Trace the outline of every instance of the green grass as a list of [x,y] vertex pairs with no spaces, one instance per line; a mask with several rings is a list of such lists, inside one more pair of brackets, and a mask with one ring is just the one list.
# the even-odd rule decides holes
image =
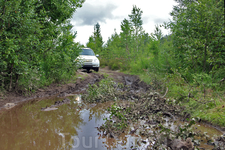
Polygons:
[[[195,84],[198,82],[188,83],[184,79],[181,74],[179,74],[176,70],[170,71],[170,68],[165,68],[165,62],[164,62],[153,57],[145,57],[129,62],[129,66],[124,66],[128,63],[121,59],[101,60],[105,66],[109,66],[110,69],[115,70],[120,70],[128,74],[138,75],[142,80],[153,87],[158,92],[164,94],[167,86],[168,88],[168,92],[165,98],[177,100],[175,102],[179,105],[185,106],[186,109],[183,111],[190,113],[192,117],[200,119],[209,122],[213,124],[218,125],[225,127],[225,92],[223,87],[217,86],[205,86],[207,82],[202,83],[199,79],[199,84]],[[198,75],[194,78],[198,81],[197,79]],[[165,74],[168,72],[169,70],[170,74]],[[203,75],[200,74],[201,79]]]
[[[214,89],[208,88],[210,87],[205,88],[201,85],[197,86],[186,82],[179,74],[165,74],[152,71],[149,70],[151,69],[142,69],[136,70],[137,69],[130,71],[125,71],[125,73],[133,74],[134,75],[138,75],[141,79],[143,81],[152,86],[156,90],[161,93],[165,93],[165,87],[168,87],[168,92],[166,96],[166,98],[170,99],[174,99],[178,105],[185,106],[186,109],[184,111],[189,113],[191,114],[193,118],[197,118],[211,123],[215,125],[219,125],[220,126],[225,127],[225,92],[224,90],[220,91],[221,88]],[[189,95],[190,97],[187,96]]]
[[[164,76],[164,77],[159,75],[158,77],[157,75],[157,80],[161,83],[165,84],[164,86],[168,87],[169,91],[166,96],[166,97],[171,99],[171,98],[176,100],[176,103],[180,105],[185,106],[185,111],[191,114],[193,118],[198,118],[205,121],[210,122],[213,124],[218,125],[225,127],[225,106],[224,91],[220,91],[211,89],[209,88],[205,89],[205,93],[200,87],[195,87],[191,86],[184,81],[181,77],[177,76],[170,78]],[[149,73],[143,73],[143,72],[138,74],[142,80],[154,86],[152,83],[155,77],[149,76]],[[190,97],[187,96],[190,94]]]
[[119,58],[110,59],[100,58],[101,66],[102,67],[108,66],[110,68],[108,69],[115,70],[126,70],[130,69],[130,66],[125,59]]

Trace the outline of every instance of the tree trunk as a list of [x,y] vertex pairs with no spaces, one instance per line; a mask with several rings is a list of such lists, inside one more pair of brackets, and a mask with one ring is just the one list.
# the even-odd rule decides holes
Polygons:
[[205,43],[204,55],[204,59],[203,62],[204,60],[203,65],[203,69],[205,73],[206,71],[206,59],[207,53],[206,55],[207,50],[205,49],[207,49],[207,45]]
[[11,75],[10,80],[9,91],[13,90],[12,89],[12,81],[13,69],[13,63],[11,66],[11,70],[10,77]]
[[15,89],[17,92],[18,82],[19,78],[19,74],[16,74],[16,80]]

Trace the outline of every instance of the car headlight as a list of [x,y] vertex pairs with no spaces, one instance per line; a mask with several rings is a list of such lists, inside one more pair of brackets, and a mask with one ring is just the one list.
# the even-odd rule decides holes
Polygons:
[[97,62],[98,60],[99,59],[94,59],[94,62]]

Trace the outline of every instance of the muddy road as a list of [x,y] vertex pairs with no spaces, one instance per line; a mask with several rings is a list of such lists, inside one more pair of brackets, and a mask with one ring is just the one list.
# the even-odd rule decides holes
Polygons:
[[193,119],[185,112],[183,107],[176,105],[174,101],[166,98],[167,89],[159,93],[152,87],[143,82],[136,76],[108,70],[106,67],[105,69],[100,69],[99,73],[93,72],[88,73],[82,70],[78,70],[76,81],[63,85],[54,85],[41,89],[27,97],[14,93],[9,93],[8,96],[0,101],[1,110],[0,117],[0,149],[96,149],[189,149],[199,148],[202,149],[224,149],[225,143],[224,133],[206,124],[202,124]]
[[[120,82],[126,84],[130,84],[130,80],[134,80],[137,78],[136,76],[128,75],[121,73],[117,71],[113,71],[109,70],[106,66],[106,68],[101,68],[99,72],[97,73],[93,71],[89,73],[86,72],[86,70],[78,70],[77,73],[77,80],[72,83],[59,85],[57,84],[53,84],[43,89],[39,89],[34,93],[28,93],[25,97],[22,93],[9,92],[4,96],[0,98],[0,110],[4,109],[5,108],[10,108],[21,103],[22,102],[29,101],[35,99],[44,99],[47,97],[54,97],[56,96],[61,97],[65,97],[72,93],[75,94],[80,94],[85,93],[86,89],[88,88],[88,84],[93,84],[100,81],[100,80],[104,78],[104,75],[109,76],[109,77],[114,79],[116,82]],[[8,105],[6,104],[9,103]]]

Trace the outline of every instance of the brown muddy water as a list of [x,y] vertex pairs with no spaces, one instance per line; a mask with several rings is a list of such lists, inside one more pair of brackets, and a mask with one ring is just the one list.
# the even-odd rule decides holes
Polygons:
[[[55,101],[64,100],[61,98],[55,98],[43,100],[36,100],[24,103],[8,110],[3,112],[0,116],[0,150],[28,150],[33,149],[42,150],[46,149],[50,150],[73,149],[81,150],[86,149],[96,149],[100,150],[111,149],[146,149],[149,144],[148,140],[138,134],[138,130],[135,134],[129,134],[129,132],[132,128],[132,126],[128,127],[128,129],[116,139],[103,136],[103,133],[98,131],[96,127],[100,127],[105,122],[103,118],[108,118],[109,114],[106,110],[106,108],[111,106],[113,102],[90,104],[85,104],[81,99],[80,95],[68,97],[71,101],[69,104],[64,104],[51,111],[42,111],[41,108],[53,105]],[[220,131],[210,126],[202,124],[196,124],[196,127],[203,132],[207,132],[210,137],[223,134]],[[206,149],[212,149],[213,147],[203,142],[200,145]],[[175,124],[180,124],[183,122],[178,122]],[[173,126],[175,126],[174,122]]]

